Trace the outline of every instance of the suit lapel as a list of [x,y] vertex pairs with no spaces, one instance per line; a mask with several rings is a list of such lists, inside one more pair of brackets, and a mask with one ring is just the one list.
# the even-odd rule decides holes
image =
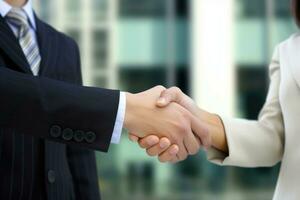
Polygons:
[[[26,73],[32,74],[32,72],[29,65],[27,60],[17,39],[14,35],[14,34],[2,16],[0,16],[0,49],[15,63],[17,68]],[[9,66],[12,67],[16,67],[14,66]]]
[[291,68],[292,74],[295,80],[298,85],[299,88],[300,86],[300,38],[298,37],[292,40],[289,40],[288,44],[288,50],[285,52],[281,52],[284,53],[287,55],[290,68]]
[[37,28],[37,38],[39,46],[41,57],[40,71],[39,74],[41,75],[45,75],[47,71],[48,70],[52,67],[56,66],[58,52],[57,45],[57,38],[53,32],[48,25],[47,25],[43,22],[35,15],[36,22]]

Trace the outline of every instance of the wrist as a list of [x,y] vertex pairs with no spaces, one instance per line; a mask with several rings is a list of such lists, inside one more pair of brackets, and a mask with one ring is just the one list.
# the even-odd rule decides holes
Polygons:
[[126,110],[124,120],[124,128],[127,128],[125,129],[130,130],[130,128],[132,125],[132,123],[134,115],[132,114],[133,112],[133,107],[134,109],[133,103],[135,96],[134,94],[127,92],[126,93]]
[[212,146],[217,149],[226,153],[228,153],[228,148],[226,136],[224,125],[221,118],[217,115],[213,114],[211,120],[212,120],[211,127],[211,131],[210,131],[212,135]]

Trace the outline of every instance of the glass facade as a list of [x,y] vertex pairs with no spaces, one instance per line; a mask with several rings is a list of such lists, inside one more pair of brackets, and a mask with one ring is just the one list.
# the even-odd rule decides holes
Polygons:
[[[190,51],[192,43],[190,37],[191,31],[190,0],[80,0],[36,0],[40,15],[44,19],[76,40],[80,44],[85,84],[119,89],[134,92],[142,91],[158,84],[167,85],[177,85],[186,93],[191,94],[190,77]],[[201,199],[260,200],[271,199],[274,191],[278,168],[244,169],[232,167],[219,167],[208,162],[203,151],[181,163],[176,165],[162,164],[152,158],[147,157],[136,145],[128,141],[125,132],[120,144],[111,146],[108,154],[97,153],[97,160],[99,176],[103,199],[115,200],[122,199],[153,200],[151,199],[178,200]],[[237,116],[255,119],[264,102],[268,86],[268,65],[274,46],[297,30],[290,15],[288,1],[276,0],[234,0],[234,60],[236,67],[236,85],[237,93],[236,98]],[[57,9],[58,13],[54,14],[53,9]]]

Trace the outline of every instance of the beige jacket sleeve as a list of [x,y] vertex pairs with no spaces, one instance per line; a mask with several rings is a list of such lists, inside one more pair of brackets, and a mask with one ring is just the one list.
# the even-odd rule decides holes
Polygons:
[[276,48],[270,67],[270,77],[271,81],[266,102],[260,113],[258,121],[239,119],[232,119],[222,118],[224,124],[229,150],[229,156],[215,149],[211,149],[207,151],[208,160],[219,165],[229,165],[247,167],[272,166],[281,160],[283,152],[284,136],[284,128],[281,109],[279,101],[280,70],[279,53],[278,48]]

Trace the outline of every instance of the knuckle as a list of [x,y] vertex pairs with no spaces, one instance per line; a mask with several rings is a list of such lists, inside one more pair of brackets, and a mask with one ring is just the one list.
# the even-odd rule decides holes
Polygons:
[[175,127],[176,126],[177,133],[178,132],[182,134],[184,134],[188,132],[188,125],[181,120],[180,120],[176,123]]
[[163,87],[165,86],[159,85],[154,88],[161,90],[165,90],[167,88]]
[[178,94],[182,93],[181,89],[177,87],[171,87],[170,90],[173,91]]
[[185,136],[188,136],[186,135],[190,134],[191,130],[189,126],[185,125],[184,125],[182,130],[183,132],[181,133]]
[[166,137],[164,137],[160,139],[160,144],[162,147],[163,145],[165,149],[166,148],[169,147],[171,143],[169,139]]

